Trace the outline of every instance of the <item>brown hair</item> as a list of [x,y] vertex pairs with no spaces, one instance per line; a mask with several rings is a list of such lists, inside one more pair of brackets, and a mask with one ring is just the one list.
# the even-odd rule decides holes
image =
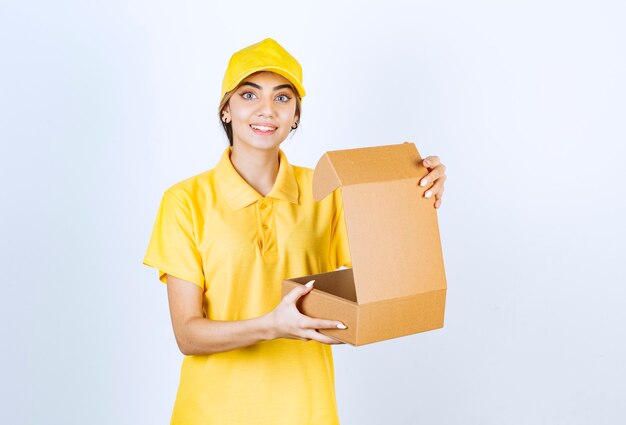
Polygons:
[[[225,107],[227,106],[230,99],[234,93],[239,87],[241,83],[232,90],[228,92],[226,92],[218,107],[218,118],[226,134],[229,141],[230,146],[233,147],[233,139],[232,124],[224,122],[221,115]],[[298,124],[299,126],[301,115],[301,97],[297,94],[297,90],[292,86],[291,88],[296,95],[295,97],[296,101],[296,109],[295,114],[298,118]],[[295,128],[290,131],[296,130]]]

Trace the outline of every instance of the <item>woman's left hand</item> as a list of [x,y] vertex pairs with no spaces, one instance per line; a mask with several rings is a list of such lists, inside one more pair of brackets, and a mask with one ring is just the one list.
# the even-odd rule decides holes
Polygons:
[[428,169],[429,173],[419,181],[420,186],[428,188],[427,189],[424,194],[425,199],[435,196],[435,208],[439,208],[441,206],[444,189],[444,184],[447,177],[445,173],[446,167],[437,156],[429,156],[423,160],[423,165]]

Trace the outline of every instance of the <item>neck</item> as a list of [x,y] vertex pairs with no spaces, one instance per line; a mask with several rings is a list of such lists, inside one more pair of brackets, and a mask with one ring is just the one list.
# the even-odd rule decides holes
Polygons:
[[279,149],[265,150],[247,149],[235,144],[232,149],[230,159],[235,169],[247,183],[263,196],[266,196],[271,190],[276,180],[279,168]]

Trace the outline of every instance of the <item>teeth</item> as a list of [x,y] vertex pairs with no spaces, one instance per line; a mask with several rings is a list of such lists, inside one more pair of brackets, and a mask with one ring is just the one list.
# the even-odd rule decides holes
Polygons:
[[274,128],[273,127],[259,126],[252,125],[252,128],[262,131],[268,132],[269,131],[274,130]]

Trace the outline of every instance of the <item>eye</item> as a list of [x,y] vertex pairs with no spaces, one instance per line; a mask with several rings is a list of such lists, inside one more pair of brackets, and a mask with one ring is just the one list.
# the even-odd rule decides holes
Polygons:
[[241,94],[241,97],[245,99],[251,99],[255,98],[255,95],[251,92],[245,92]]
[[291,97],[285,94],[281,94],[276,97],[277,100],[281,102],[288,102],[291,98]]

